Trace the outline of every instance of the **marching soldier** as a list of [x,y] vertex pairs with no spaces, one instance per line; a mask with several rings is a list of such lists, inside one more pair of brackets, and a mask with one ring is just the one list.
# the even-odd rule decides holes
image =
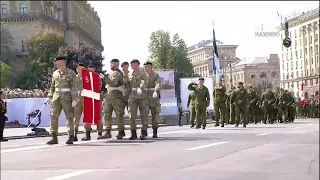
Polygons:
[[145,90],[147,87],[147,76],[145,72],[140,70],[139,66],[140,64],[139,60],[135,59],[130,62],[132,70],[133,71],[130,71],[128,75],[128,79],[126,80],[127,86],[130,86],[130,90],[128,103],[130,120],[131,124],[130,123],[131,137],[128,139],[132,140],[137,139],[136,124],[137,114],[137,110],[139,107],[142,126],[140,139],[144,141],[147,136],[148,120],[148,104],[147,93],[146,95]]
[[210,96],[208,88],[205,86],[204,85],[204,78],[199,78],[199,86],[196,85],[191,83],[188,87],[189,90],[193,90],[195,93],[195,101],[196,119],[196,123],[197,123],[196,127],[197,129],[201,128],[201,124],[202,125],[202,129],[205,129],[206,125],[206,108],[209,106],[210,102]]
[[235,127],[239,127],[238,126],[240,123],[240,118],[244,128],[247,124],[247,119],[246,115],[247,111],[247,92],[243,85],[243,82],[239,82],[238,85],[238,89],[236,90],[235,101],[236,120],[236,124]]
[[231,90],[227,93],[226,98],[225,105],[226,109],[225,114],[226,120],[226,124],[230,124],[231,123],[230,120],[230,102],[229,104],[230,100],[230,95],[232,91]]
[[73,144],[74,136],[74,127],[73,123],[74,107],[76,106],[79,99],[78,92],[78,88],[77,77],[74,71],[68,68],[67,67],[67,59],[64,57],[57,57],[55,60],[56,65],[59,69],[53,72],[52,79],[50,90],[45,103],[47,104],[51,104],[50,114],[51,124],[50,130],[52,135],[52,139],[46,143],[49,144],[58,144],[57,134],[58,132],[58,119],[61,113],[62,108],[66,116],[69,139],[66,142],[66,144]]
[[258,97],[252,86],[249,86],[249,88],[247,92],[248,100],[248,109],[247,113],[248,119],[248,123],[253,123],[257,124],[259,120],[258,121],[257,111],[258,107],[256,103],[257,103]]
[[234,86],[232,86],[231,91],[229,97],[230,95],[229,101],[226,103],[230,104],[230,124],[234,124],[235,122],[235,104],[236,90]]
[[5,123],[7,120],[6,114],[7,112],[7,105],[5,101],[4,103],[3,99],[5,98],[5,96],[3,91],[0,91],[0,142],[8,141],[8,140],[4,138],[3,134],[5,125]]
[[296,112],[296,118],[301,118],[302,116],[302,103],[301,99],[299,95],[299,93],[297,93],[297,97],[295,102]]
[[123,139],[124,136],[125,138],[124,123],[124,112],[125,106],[124,95],[124,86],[123,75],[121,71],[119,69],[119,60],[117,59],[113,59],[109,62],[111,63],[111,68],[112,72],[109,75],[105,76],[101,74],[101,78],[103,78],[107,85],[107,89],[108,91],[105,98],[104,111],[104,116],[106,124],[106,132],[104,136],[106,138],[111,138],[112,120],[112,116],[113,110],[115,113],[117,118],[118,126],[118,135],[115,137],[118,139]]
[[[102,135],[103,129],[102,116],[103,112],[102,103],[102,92],[100,92],[100,120],[97,125],[98,138],[96,139],[104,139],[104,137]],[[84,138],[82,138],[82,141],[87,141],[91,140],[91,133],[92,129],[91,124],[86,124],[88,123],[84,124],[84,128],[86,132],[86,134]],[[89,70],[87,71],[96,72],[96,68],[94,64],[89,64],[87,68]],[[100,90],[102,86],[102,81],[100,79]],[[83,97],[82,98],[83,100]]]
[[[128,76],[129,72],[128,67],[129,69],[129,63],[127,62],[123,62],[121,65],[121,66],[123,73],[124,82],[128,81]],[[129,92],[130,86],[129,88],[128,84],[125,84],[124,86],[125,90],[125,94],[124,98],[125,102],[125,105],[128,111],[128,106]]]
[[292,94],[291,93],[291,92],[286,91],[286,92],[288,96],[288,102],[287,107],[288,105],[288,122],[292,122],[290,123],[294,122],[295,116],[295,100]]
[[264,124],[266,124],[268,119],[269,123],[271,123],[272,122],[274,117],[273,116],[273,108],[275,101],[275,94],[272,90],[271,86],[268,86],[266,92],[263,93],[261,97],[260,106],[262,108],[263,112],[263,120]]
[[179,117],[178,121],[178,125],[181,126],[182,126],[181,120],[183,115],[183,109],[181,103],[179,103],[178,106],[178,117],[179,115],[178,119]]
[[83,110],[83,97],[81,97],[82,85],[82,69],[84,69],[85,68],[83,64],[79,64],[77,68],[78,75],[77,73],[76,77],[77,75],[78,91],[79,99],[77,104],[74,108],[74,131],[75,129],[74,141],[78,141],[78,140],[77,136],[80,122],[80,120]]
[[283,122],[287,123],[288,121],[288,106],[287,106],[289,102],[289,100],[288,96],[284,91],[283,89],[280,89],[280,93],[277,97],[276,102],[278,110],[278,117],[280,121],[280,123],[284,123]]
[[225,127],[224,126],[226,119],[225,115],[226,107],[225,103],[226,101],[226,89],[224,85],[223,86],[222,81],[219,81],[219,82],[215,88],[214,87],[213,93],[214,107],[216,118],[216,122],[215,126],[219,126],[219,121],[221,121],[221,127]]
[[147,72],[147,86],[145,90],[147,91],[148,101],[149,108],[151,112],[152,120],[153,138],[157,138],[158,122],[159,116],[161,109],[160,100],[160,96],[161,80],[158,74],[153,71],[151,62],[146,62],[144,63],[146,74]]
[[195,124],[196,113],[195,108],[195,94],[193,90],[189,95],[188,97],[187,106],[189,109],[190,113],[190,117],[191,127],[189,128],[193,128]]

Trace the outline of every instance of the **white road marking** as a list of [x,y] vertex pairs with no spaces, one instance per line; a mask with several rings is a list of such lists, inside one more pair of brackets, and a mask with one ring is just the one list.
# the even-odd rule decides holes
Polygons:
[[60,176],[56,176],[51,178],[44,179],[47,180],[64,180],[72,177],[77,176],[88,173],[95,171],[96,170],[80,170],[82,171],[78,171],[71,173],[65,174]]
[[263,133],[261,134],[256,135],[259,136],[263,136],[268,135],[273,133]]
[[210,147],[224,144],[229,143],[227,142],[216,142],[218,143],[214,143],[201,146],[190,148],[185,150],[194,151],[192,150],[197,150]]
[[[34,146],[18,148],[10,149],[1,150],[1,154],[8,153],[18,152],[25,151],[35,150],[42,149],[53,148],[58,147],[69,146],[73,146],[71,145],[63,144],[51,145],[43,144],[45,145]],[[97,142],[104,142],[114,140],[116,140],[116,138],[112,138],[110,139],[104,139],[98,140],[84,141],[74,142],[75,145],[80,144],[85,144]],[[186,129],[188,130],[173,131],[158,133],[158,135],[173,134],[188,131],[193,130],[194,129]],[[124,137],[125,139],[130,137],[130,135],[128,135]],[[150,137],[153,135],[151,134],[147,135]],[[18,144],[17,147],[19,147]],[[33,144],[36,145],[38,144]],[[23,146],[22,144],[21,146]]]
[[291,128],[294,129],[301,129],[303,127],[294,127],[296,128]]

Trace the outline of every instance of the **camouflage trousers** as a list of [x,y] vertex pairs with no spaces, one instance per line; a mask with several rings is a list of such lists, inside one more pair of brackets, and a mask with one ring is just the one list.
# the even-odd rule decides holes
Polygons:
[[137,128],[136,123],[138,107],[139,109],[141,120],[142,126],[142,130],[147,130],[148,126],[148,110],[149,112],[148,104],[148,100],[147,98],[139,99],[129,98],[128,103],[128,109],[130,121],[130,130],[136,130]]
[[58,120],[62,110],[63,110],[66,116],[66,123],[67,127],[68,135],[73,136],[74,134],[74,125],[73,121],[74,109],[72,106],[72,99],[71,95],[66,95],[58,97],[56,100],[55,99],[52,103],[50,110],[50,117],[51,121],[50,130],[51,133],[58,133]]
[[82,97],[79,103],[78,101],[78,103],[74,108],[74,119],[73,117],[74,123],[74,129],[76,133],[79,129],[80,120],[83,112],[83,99]]
[[149,97],[148,100],[149,100],[148,103],[152,118],[152,127],[153,129],[157,129],[158,127],[159,115],[161,111],[161,110],[160,100],[159,99],[155,99],[151,97]]
[[121,98],[109,98],[105,100],[104,107],[104,116],[106,128],[106,130],[111,130],[112,128],[112,114],[114,110],[117,119],[118,129],[118,131],[120,131],[124,130],[124,117],[125,111],[124,113],[125,107],[125,103],[123,99]]
[[190,121],[192,126],[196,125],[195,124],[196,114],[195,106],[193,105],[191,105],[190,110]]
[[205,127],[206,125],[206,105],[204,104],[197,104],[195,105],[196,117],[196,124],[199,128],[201,125]]
[[225,101],[221,102],[215,102],[214,106],[216,119],[216,125],[220,124],[219,123],[219,122],[223,124],[225,123],[226,119],[225,114],[226,114],[225,110],[226,111]]

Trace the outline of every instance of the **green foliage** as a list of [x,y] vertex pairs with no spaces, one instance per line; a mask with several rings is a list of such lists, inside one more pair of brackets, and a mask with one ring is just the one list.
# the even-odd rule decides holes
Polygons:
[[11,67],[2,61],[0,61],[0,88],[5,88],[10,86],[11,84],[11,79],[14,74]]
[[97,53],[94,49],[86,46],[82,46],[78,49],[77,49],[70,47],[64,47],[60,48],[58,54],[66,56],[68,60],[68,67],[71,69],[76,70],[77,65],[80,64],[80,63],[85,65],[86,66],[92,63],[93,64],[97,67],[96,68],[97,72],[102,72],[103,63],[102,62],[104,58],[102,57],[101,53]]
[[24,89],[36,89],[34,88],[42,89],[46,89],[49,87],[51,79],[51,74],[54,67],[53,59],[55,58],[60,47],[64,47],[67,45],[64,41],[64,37],[51,30],[45,30],[33,36],[28,39],[28,47],[29,55],[28,66],[23,75],[19,78],[17,83],[17,87]]
[[149,45],[149,51],[151,54],[149,58],[153,63],[155,69],[174,69],[179,73],[181,77],[192,77],[196,75],[193,70],[192,64],[190,62],[187,57],[187,46],[185,42],[178,34],[174,34],[171,42],[170,33],[162,30],[151,33]]
[[1,24],[1,48],[0,55],[1,59],[5,62],[7,62],[13,57],[13,53],[10,48],[10,47],[13,43],[13,38],[9,31],[5,28],[5,26]]

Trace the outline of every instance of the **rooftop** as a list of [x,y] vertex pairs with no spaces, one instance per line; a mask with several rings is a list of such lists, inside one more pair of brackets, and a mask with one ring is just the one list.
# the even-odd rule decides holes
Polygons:
[[252,65],[255,65],[265,63],[267,63],[268,59],[270,58],[268,57],[256,57],[253,59],[247,59],[243,60],[236,64],[235,65],[235,66],[246,65],[250,65],[248,66]]
[[[197,49],[210,45],[212,45],[213,41],[212,39],[208,40],[203,40],[197,44],[196,44],[192,46],[188,47],[188,51],[196,50]],[[222,41],[216,40],[217,41],[217,45],[221,45],[225,43],[220,42]]]

